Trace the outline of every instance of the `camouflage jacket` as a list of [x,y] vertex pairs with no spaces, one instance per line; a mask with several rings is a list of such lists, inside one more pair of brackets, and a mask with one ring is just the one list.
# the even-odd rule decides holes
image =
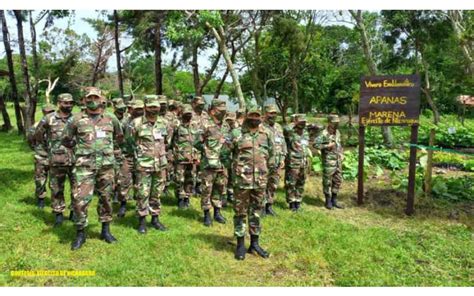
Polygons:
[[228,149],[226,145],[226,136],[228,133],[228,127],[223,123],[219,126],[215,121],[211,118],[204,123],[204,124],[201,136],[201,141],[196,142],[196,147],[201,153],[201,168],[204,169],[219,169],[219,170],[224,168],[224,163],[227,159],[229,154]]
[[73,153],[72,149],[65,147],[62,143],[64,129],[68,121],[73,115],[71,114],[66,117],[62,117],[56,112],[47,115],[41,120],[35,133],[35,137],[38,143],[40,143],[47,147],[50,166],[73,166]]
[[[341,142],[340,133],[337,129],[335,135],[330,134],[327,129],[324,129],[319,136],[315,139],[314,147],[321,150],[321,156],[322,162],[324,167],[333,168],[342,165],[343,150]],[[329,143],[335,143],[335,148],[330,150],[328,148]]]
[[166,154],[167,152],[167,146],[169,142],[167,121],[162,117],[158,116],[154,123],[148,121],[146,117],[142,116],[133,120],[128,131],[131,134],[128,137],[133,139],[132,145],[134,153],[135,166],[137,170],[146,171],[159,171],[165,169],[168,163]]
[[199,115],[195,112],[193,111],[191,122],[191,124],[196,132],[196,133],[200,135],[203,133],[204,127],[209,120],[211,120],[211,119],[208,113],[204,110],[203,110],[201,114],[202,115]]
[[44,165],[48,165],[49,164],[47,148],[46,149],[45,141],[43,141],[39,143],[36,138],[36,129],[40,122],[36,122],[27,132],[27,141],[29,145],[34,151],[34,155],[35,161],[40,163]]
[[105,166],[111,166],[115,165],[114,151],[117,150],[123,139],[123,132],[116,117],[106,113],[95,115],[90,114],[86,112],[81,112],[72,116],[68,121],[63,132],[63,145],[69,148],[74,148],[74,166],[86,166],[95,169]]
[[287,148],[285,139],[283,131],[283,129],[280,124],[276,123],[275,123],[273,127],[265,123],[264,125],[269,131],[270,132],[275,144],[274,148],[275,160],[277,165],[281,165],[281,164],[284,160],[287,153]]
[[268,130],[261,125],[257,131],[252,133],[245,125],[242,128],[241,133],[233,141],[233,162],[234,186],[241,189],[265,189],[267,185],[268,174],[275,169],[274,148],[274,144],[273,139]]
[[309,141],[308,134],[306,130],[303,131],[302,135],[300,135],[295,131],[293,126],[291,125],[286,127],[285,128],[285,134],[287,149],[288,153],[287,153],[285,161],[285,165],[290,168],[299,168],[307,166],[307,160],[309,152]]
[[173,135],[171,146],[173,151],[174,161],[177,163],[193,163],[197,158],[198,150],[194,147],[198,138],[190,123],[186,124],[179,124],[175,129]]

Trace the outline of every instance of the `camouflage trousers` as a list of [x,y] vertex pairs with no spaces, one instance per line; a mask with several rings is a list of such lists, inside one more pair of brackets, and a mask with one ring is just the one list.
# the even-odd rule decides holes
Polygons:
[[72,209],[73,193],[73,189],[75,185],[76,181],[75,177],[73,173],[73,166],[52,166],[50,170],[50,178],[51,200],[51,206],[54,213],[63,213],[66,207],[64,193],[66,177],[70,179],[69,180],[71,191],[71,211]]
[[192,194],[193,186],[193,164],[184,163],[176,165],[175,174],[176,190],[178,199],[190,198]]
[[337,194],[341,186],[342,182],[342,168],[341,166],[335,167],[324,166],[323,171],[322,181],[323,189],[323,193],[326,195]]
[[260,214],[264,207],[264,199],[265,189],[245,189],[235,188],[235,195],[234,212],[235,214],[233,219],[234,223],[234,236],[241,237],[245,236],[247,225],[246,220],[248,220],[248,225],[250,235],[260,235],[261,229],[260,217],[259,212]]
[[272,204],[274,203],[274,199],[275,193],[279,185],[280,180],[281,176],[281,170],[282,172],[281,165],[275,170],[273,170],[269,173],[267,186],[266,193],[266,198],[265,203]]
[[304,191],[305,177],[306,179],[305,168],[303,167],[296,168],[286,167],[286,200],[288,203],[293,202],[302,202],[302,196]]
[[160,171],[149,171],[137,170],[137,184],[138,188],[137,197],[137,213],[140,217],[149,215],[156,216],[160,214],[161,208],[160,194],[163,192],[165,186],[166,180],[166,170],[164,169]]
[[129,195],[130,190],[132,187],[134,178],[132,174],[132,171],[134,167],[134,162],[133,157],[125,156],[120,164],[119,171],[118,169],[116,180],[117,184],[115,189],[118,194],[118,200],[121,202],[127,200]]
[[234,192],[233,185],[234,183],[233,178],[233,174],[232,172],[233,170],[231,166],[228,168],[227,169],[227,180],[226,184],[227,194],[233,194]]
[[41,199],[45,199],[46,195],[46,185],[48,178],[49,168],[49,164],[47,164],[47,160],[39,160],[35,158],[35,174],[34,178],[35,182],[35,194],[36,198]]
[[168,165],[166,169],[167,172],[166,177],[166,186],[170,186],[172,181],[175,179],[175,175],[174,164],[173,155],[171,151],[167,155]]
[[98,168],[92,168],[85,166],[80,166],[78,167],[74,167],[73,172],[76,183],[73,190],[73,206],[75,219],[75,223],[78,229],[84,229],[88,224],[88,208],[95,192],[97,192],[99,199],[97,210],[100,222],[108,222],[112,221],[112,208],[111,199],[113,194],[114,178],[114,170],[113,166],[105,166]]
[[203,210],[208,210],[212,208],[222,208],[222,202],[221,197],[226,194],[227,170],[204,169],[202,172],[202,185],[201,206]]

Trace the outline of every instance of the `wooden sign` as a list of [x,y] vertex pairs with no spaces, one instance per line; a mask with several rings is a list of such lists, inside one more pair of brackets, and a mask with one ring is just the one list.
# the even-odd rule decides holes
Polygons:
[[420,98],[420,79],[419,75],[393,75],[389,76],[368,76],[362,77],[361,82],[359,109],[359,124],[364,126],[375,125],[380,126],[403,125],[413,125],[418,124],[419,120]]
[[[417,144],[419,118],[420,100],[420,79],[419,75],[393,75],[389,76],[366,76],[361,78],[361,83],[359,107],[359,150],[358,173],[358,204],[362,204],[364,195],[364,184],[363,180],[364,170],[365,126],[390,126],[394,125],[407,126],[411,126],[411,144]],[[415,174],[416,172],[416,148],[412,145],[410,149],[408,185],[406,214],[410,215],[414,213]]]

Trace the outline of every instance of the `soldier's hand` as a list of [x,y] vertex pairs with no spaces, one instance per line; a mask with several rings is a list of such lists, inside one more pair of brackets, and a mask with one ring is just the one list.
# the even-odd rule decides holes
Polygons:
[[333,151],[336,146],[335,142],[330,142],[332,143],[328,144],[327,149],[328,150]]

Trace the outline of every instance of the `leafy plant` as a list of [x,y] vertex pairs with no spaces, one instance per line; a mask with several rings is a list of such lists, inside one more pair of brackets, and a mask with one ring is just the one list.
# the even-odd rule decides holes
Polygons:
[[470,176],[457,177],[449,178],[444,178],[440,176],[436,176],[432,181],[432,186],[433,196],[437,198],[441,198],[446,199],[453,201],[470,200],[474,200],[474,178]]

